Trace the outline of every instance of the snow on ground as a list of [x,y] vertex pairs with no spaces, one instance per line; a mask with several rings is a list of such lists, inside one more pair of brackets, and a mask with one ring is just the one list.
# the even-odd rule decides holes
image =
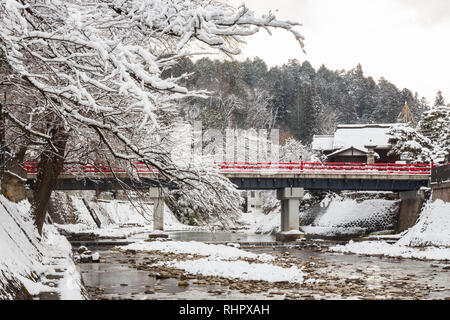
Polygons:
[[271,282],[279,282],[302,283],[305,275],[302,270],[295,266],[288,268],[284,268],[270,264],[264,263],[251,263],[244,261],[224,261],[207,258],[197,260],[177,261],[161,262],[156,264],[183,270],[188,273],[194,275],[213,276],[233,279],[252,280],[257,280]]
[[382,255],[394,257],[412,258],[430,260],[450,260],[450,203],[446,203],[440,200],[433,202],[428,202],[422,212],[417,223],[411,228],[394,244],[390,244],[383,241],[374,241],[354,242],[350,241],[348,244],[331,247],[330,250],[335,252],[350,253],[372,255]]
[[[258,280],[272,282],[281,282],[302,283],[305,275],[299,267],[284,268],[271,264],[275,259],[272,255],[266,254],[257,254],[240,249],[232,246],[208,244],[192,241],[188,242],[166,241],[142,241],[125,246],[117,247],[124,250],[149,251],[156,251],[180,254],[187,254],[205,256],[205,258],[194,260],[178,261],[180,260],[167,261],[156,263],[155,266],[165,266],[183,270],[189,274],[221,277],[233,279],[252,280]],[[245,258],[264,262],[262,263],[252,263],[240,260]]]
[[179,254],[194,254],[208,257],[220,260],[233,260],[245,258],[258,260],[267,262],[275,260],[273,256],[266,254],[255,254],[232,246],[208,244],[195,241],[184,242],[176,241],[140,241],[129,245],[117,247],[123,250],[150,251],[156,251]]
[[[0,274],[0,299],[13,299],[20,293],[24,299],[25,295],[22,289],[22,284],[30,294],[36,295],[42,292],[54,292],[64,299],[82,299],[82,285],[80,276],[71,257],[71,246],[65,237],[61,236],[53,226],[45,225],[42,238],[38,233],[29,213],[30,205],[26,200],[17,204],[10,201],[0,195]],[[57,275],[57,279],[51,280],[45,277],[49,275]]]
[[384,241],[368,241],[356,242],[350,241],[348,244],[335,246],[329,248],[331,251],[343,253],[351,253],[363,255],[381,255],[391,257],[413,258],[427,260],[450,260],[450,248],[446,247],[426,247],[416,248],[397,244],[399,243],[390,244]]

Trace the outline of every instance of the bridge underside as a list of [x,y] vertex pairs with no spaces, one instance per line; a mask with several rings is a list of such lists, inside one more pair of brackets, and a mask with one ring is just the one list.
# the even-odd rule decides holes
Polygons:
[[426,180],[405,180],[373,179],[369,180],[365,179],[330,179],[308,178],[293,179],[275,178],[247,178],[243,179],[239,178],[230,178],[231,182],[235,184],[240,189],[257,190],[274,189],[278,189],[290,187],[299,188],[303,188],[307,190],[328,190],[332,191],[349,190],[380,191],[392,191],[397,192],[401,191],[418,190],[422,187],[427,187],[429,182]]
[[[244,178],[235,178],[229,177],[230,181],[237,186],[238,189],[247,190],[272,190],[292,187],[295,188],[303,188],[307,190],[320,190],[329,191],[352,190],[377,191],[391,191],[396,192],[405,191],[418,190],[422,187],[428,187],[429,183],[428,179],[417,179],[413,180],[401,179],[354,179],[312,178],[252,178],[248,177]],[[121,189],[121,185],[114,178],[104,178],[96,180],[88,179],[60,178],[57,185],[56,190],[94,190],[103,191]],[[147,189],[151,187],[160,186],[162,182],[149,178],[141,178],[141,181],[137,182],[130,179],[122,179],[123,183],[132,188],[141,189]],[[32,190],[34,187],[35,179],[28,179],[27,184]],[[174,188],[171,185],[162,183],[163,187]]]
[[[67,178],[57,179],[57,185],[55,190],[64,191],[89,190],[106,191],[124,189],[142,189],[140,190],[148,189],[151,187],[158,187],[162,186],[165,187],[174,188],[169,184],[163,182],[148,178],[141,178],[141,181],[137,181],[130,179],[121,179],[121,184],[115,179],[111,178],[93,179],[86,178],[84,179]],[[35,179],[31,178],[32,179],[27,179],[27,185],[30,189],[34,189]]]

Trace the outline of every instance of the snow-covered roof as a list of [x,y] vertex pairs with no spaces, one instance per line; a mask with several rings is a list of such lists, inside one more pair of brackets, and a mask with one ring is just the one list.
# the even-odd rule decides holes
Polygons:
[[312,145],[312,149],[315,150],[329,150],[333,149],[333,145],[334,137],[333,135],[314,135]]
[[391,128],[394,124],[353,124],[351,125],[339,125],[336,130],[334,136],[314,136],[312,146],[313,150],[336,150],[345,149],[350,147],[354,147],[360,150],[366,150],[365,146],[375,146],[379,148],[388,148],[391,146],[388,142],[389,138],[388,133]]
[[365,125],[342,125],[338,126],[336,131],[334,135],[333,149],[337,149],[344,148],[352,146],[360,149],[368,145],[380,147],[390,147],[388,142],[389,138],[388,133],[391,128],[394,124],[367,124]]
[[[327,158],[338,155],[345,156],[366,156],[369,151],[369,150],[363,147],[364,148],[356,148],[352,146],[351,147],[343,148],[335,151],[327,156]],[[378,153],[374,152],[375,159],[380,157]]]
[[364,148],[361,149],[353,147],[347,147],[349,148],[345,148],[337,150],[327,156],[327,157],[331,157],[339,154],[344,155],[353,155],[357,156],[361,155],[365,156],[367,154],[368,150]]

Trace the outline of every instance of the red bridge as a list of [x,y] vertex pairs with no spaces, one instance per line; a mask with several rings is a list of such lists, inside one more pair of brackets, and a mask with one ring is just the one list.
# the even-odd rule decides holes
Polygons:
[[[216,164],[220,172],[227,177],[240,189],[278,189],[288,187],[299,187],[316,190],[381,190],[397,191],[416,190],[424,186],[428,186],[430,173],[434,164],[410,164],[376,163],[372,164],[360,163],[314,163],[310,162],[288,163],[276,163],[262,162],[258,163],[242,162],[217,162]],[[67,166],[59,179],[60,190],[97,189],[112,189],[113,180],[118,177],[128,182],[126,171],[119,167],[106,165],[101,162],[90,165]],[[139,162],[134,162],[134,171],[142,178],[142,189],[154,184],[159,175],[156,169]],[[32,187],[37,173],[37,163],[29,162],[23,165],[27,171],[30,186]],[[81,175],[84,179],[75,179]]]
[[[362,163],[316,163],[310,162],[288,163],[279,163],[261,162],[257,163],[243,162],[220,162],[215,163],[219,168],[220,172],[224,174],[294,174],[307,173],[340,174],[383,174],[400,175],[404,174],[409,175],[429,175],[434,164],[413,164],[379,163],[370,164]],[[63,174],[73,174],[82,173],[86,174],[99,173],[126,173],[126,171],[116,166],[111,166],[100,163],[89,165],[83,165],[66,167]],[[149,167],[140,162],[135,162],[134,165],[135,172],[139,174],[157,174],[158,172],[155,168]],[[26,162],[23,167],[27,170],[27,174],[37,174],[38,166],[38,162]]]

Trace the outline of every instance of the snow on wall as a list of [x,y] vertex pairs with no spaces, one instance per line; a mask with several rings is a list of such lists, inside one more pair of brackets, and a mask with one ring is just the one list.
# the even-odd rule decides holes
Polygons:
[[[38,233],[29,213],[30,205],[28,201],[23,201],[17,204],[10,201],[0,194],[0,299],[25,299],[44,291],[57,293],[63,299],[83,299],[82,288],[80,276],[71,257],[71,246],[65,237],[61,236],[53,226],[45,225],[42,238]],[[48,286],[48,281],[44,275],[55,274],[58,268],[61,278],[54,287]]]
[[120,225],[127,224],[134,224],[144,226],[142,225],[149,224],[152,220],[152,216],[153,206],[148,204],[141,207],[135,207],[133,205],[130,201],[108,200],[100,200],[98,201],[90,201],[89,204],[96,213],[101,222],[102,226]]
[[363,201],[358,201],[354,199],[347,199],[339,196],[328,197],[322,201],[321,205],[326,207],[326,211],[315,219],[313,226],[322,227],[353,228],[362,228],[369,232],[393,229],[399,203],[399,200],[375,199],[367,199]]
[[[369,232],[389,230],[394,228],[400,202],[399,200],[382,198],[382,194],[376,193],[372,195],[366,193],[360,197],[365,200],[361,201],[332,194],[326,197],[320,203],[301,210],[299,219],[308,221],[308,226],[301,226],[302,230],[307,233],[329,236],[339,235],[362,234]],[[279,231],[281,218],[279,207],[267,214],[262,213],[261,210],[250,213],[243,213],[240,218],[240,222],[248,227],[247,232],[267,234],[269,233],[273,234]]]
[[[55,224],[58,228],[70,234],[75,233],[83,233],[87,232],[103,237],[127,237],[139,232],[147,231],[151,231],[153,227],[153,203],[143,202],[136,201],[133,205],[130,201],[118,200],[94,200],[87,197],[83,199],[82,195],[67,194],[67,197],[59,197],[65,200],[64,206],[70,209],[77,223]],[[184,230],[192,228],[179,222],[167,206],[165,206],[164,215],[164,224],[165,230]],[[98,228],[87,207],[85,201],[98,218],[101,224],[101,228]]]

